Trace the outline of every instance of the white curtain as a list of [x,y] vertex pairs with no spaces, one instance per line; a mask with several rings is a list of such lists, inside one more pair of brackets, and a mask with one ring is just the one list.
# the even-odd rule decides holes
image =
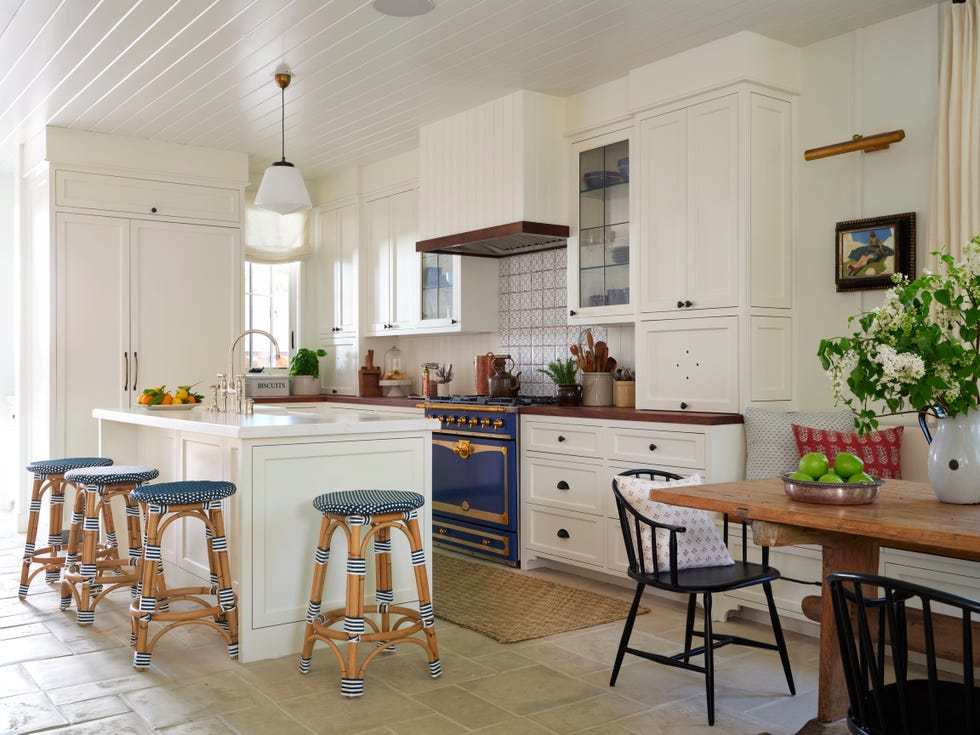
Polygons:
[[[980,0],[967,0],[961,3],[947,3],[944,8],[944,24],[940,65],[939,107],[937,119],[927,246],[931,252],[947,245],[952,256],[959,258],[963,243],[980,233]],[[936,256],[928,255],[927,267],[935,273],[939,269]]]
[[282,215],[272,211],[258,208],[254,206],[255,191],[245,191],[245,221],[244,225],[245,259],[252,262],[269,263],[296,261],[310,256],[312,252],[309,235],[309,210]]

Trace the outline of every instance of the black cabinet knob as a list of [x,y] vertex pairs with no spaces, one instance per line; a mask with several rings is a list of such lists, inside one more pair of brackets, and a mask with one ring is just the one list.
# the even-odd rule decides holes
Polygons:
[[570,487],[569,485],[566,481],[562,480],[557,483],[557,489],[563,490],[567,490],[571,488]]
[[577,312],[574,310],[569,310],[569,315],[571,316],[575,316]]
[[657,445],[653,443],[649,444],[649,449],[650,451],[654,451],[657,449]]
[[567,440],[566,439],[563,435],[559,435],[556,440],[560,443],[564,442]]
[[690,307],[693,305],[691,301],[690,300],[686,300],[684,303],[685,308],[686,307]]
[[563,539],[567,539],[571,537],[569,533],[566,529],[562,528],[556,532],[557,537]]
[[451,319],[451,324],[457,324],[458,322],[459,321],[455,319]]
[[158,211],[158,209],[156,207],[152,207],[151,209],[151,213],[157,213]]
[[680,408],[682,409],[686,409],[688,406],[689,405],[685,402],[681,402],[680,404]]
[[684,304],[683,301],[678,300],[676,305],[678,309],[679,308],[683,308]]

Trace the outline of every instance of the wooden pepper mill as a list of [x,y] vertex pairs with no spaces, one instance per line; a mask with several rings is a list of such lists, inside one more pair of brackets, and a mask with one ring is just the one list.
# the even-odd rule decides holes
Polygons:
[[358,372],[359,396],[364,397],[382,397],[382,392],[379,382],[381,374],[381,370],[380,366],[375,366],[373,360],[374,349],[367,351],[365,365],[360,368]]

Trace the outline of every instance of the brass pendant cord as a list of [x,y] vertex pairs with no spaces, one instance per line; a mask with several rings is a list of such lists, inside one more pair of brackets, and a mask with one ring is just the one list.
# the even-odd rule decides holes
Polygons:
[[284,100],[285,86],[280,86],[281,92],[281,152],[282,156],[281,158],[282,162],[285,162],[284,133]]

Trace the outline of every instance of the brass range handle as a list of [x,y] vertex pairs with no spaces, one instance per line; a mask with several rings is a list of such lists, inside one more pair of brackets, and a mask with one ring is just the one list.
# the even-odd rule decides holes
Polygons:
[[471,444],[469,440],[458,440],[456,445],[453,449],[454,454],[458,455],[462,459],[466,459],[472,454]]

